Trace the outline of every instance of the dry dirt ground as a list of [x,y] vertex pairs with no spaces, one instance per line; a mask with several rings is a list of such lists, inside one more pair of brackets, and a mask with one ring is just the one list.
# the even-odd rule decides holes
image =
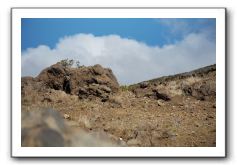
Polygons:
[[[77,95],[71,95],[59,90],[49,89],[47,93],[41,93],[33,91],[22,97],[22,112],[34,111],[38,111],[49,108],[59,112],[69,126],[73,128],[81,128],[88,132],[105,132],[123,141],[125,146],[162,147],[211,147],[216,146],[216,104],[215,93],[209,96],[210,92],[203,92],[201,97],[193,91],[199,85],[198,90],[204,85],[209,85],[215,89],[215,70],[207,73],[200,74],[185,77],[181,77],[176,76],[176,78],[155,80],[148,82],[155,85],[142,87],[141,92],[146,93],[146,89],[155,88],[165,92],[171,100],[155,99],[146,94],[139,96],[134,89],[140,89],[139,85],[129,86],[121,86],[118,92],[111,95],[108,101],[102,102],[99,98],[91,99],[79,99]],[[183,84],[190,85],[188,93],[182,88]]]

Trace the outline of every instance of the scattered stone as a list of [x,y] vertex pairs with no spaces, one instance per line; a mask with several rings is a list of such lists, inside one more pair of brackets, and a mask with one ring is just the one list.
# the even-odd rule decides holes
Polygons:
[[89,93],[85,88],[79,87],[78,92],[78,96],[80,99],[87,98],[89,95]]
[[215,117],[212,115],[207,115],[207,118],[209,118],[213,119]]
[[172,136],[176,136],[173,132],[169,131],[164,131],[162,134],[161,138],[168,138]]
[[56,103],[60,103],[64,102],[60,99],[56,101],[58,102]]
[[200,127],[202,125],[198,122],[196,122],[194,124],[196,127]]
[[192,94],[192,90],[190,86],[186,85],[185,85],[182,87],[183,89],[182,88],[184,95],[189,96],[193,95]]
[[165,104],[166,103],[162,100],[157,100],[158,106],[164,106]]
[[148,82],[144,82],[140,83],[140,88],[147,88],[149,84]]
[[109,99],[109,97],[103,97],[105,98],[101,98],[101,102],[107,102]]
[[66,119],[70,120],[71,119],[70,115],[66,114],[64,114],[64,119]]
[[42,102],[52,102],[53,100],[48,96],[44,97],[41,101]]
[[154,89],[153,90],[154,94],[155,92],[156,99],[160,99],[165,101],[169,101],[170,99],[168,96],[168,95],[158,92],[158,90]]
[[182,107],[183,105],[184,107],[183,103],[178,103],[178,106]]
[[94,67],[92,69],[95,74],[96,75],[100,75],[104,74],[104,68],[102,68],[102,66],[98,64],[94,65]]
[[216,132],[216,131],[215,127],[214,129],[210,130],[210,132]]
[[111,93],[112,91],[110,87],[103,85],[99,86],[100,89],[108,93]]
[[121,98],[117,96],[118,97],[115,96],[113,96],[109,98],[108,101],[112,106],[114,108],[121,108],[123,104],[122,102],[123,102]]

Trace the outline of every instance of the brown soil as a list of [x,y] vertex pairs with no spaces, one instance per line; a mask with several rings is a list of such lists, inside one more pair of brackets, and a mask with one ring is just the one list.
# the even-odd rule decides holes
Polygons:
[[[216,125],[215,80],[215,66],[183,74],[161,78],[129,86],[120,86],[118,91],[110,94],[108,100],[102,102],[100,97],[79,99],[78,95],[72,94],[66,94],[63,90],[45,89],[44,91],[36,90],[32,86],[28,91],[24,91],[22,95],[22,111],[35,111],[47,108],[53,109],[59,112],[70,127],[77,128],[81,128],[89,132],[105,132],[123,140],[128,146],[163,147],[187,147],[205,147],[209,147],[216,146]],[[165,99],[159,96],[163,96],[170,99]],[[29,82],[34,80],[27,78]]]

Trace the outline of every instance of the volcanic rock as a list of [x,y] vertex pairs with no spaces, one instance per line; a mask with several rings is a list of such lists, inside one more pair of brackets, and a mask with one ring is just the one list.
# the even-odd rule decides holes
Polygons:
[[[71,95],[77,95],[81,98],[86,98],[94,96],[95,97],[99,97],[102,99],[107,98],[111,94],[117,92],[119,88],[119,85],[116,78],[113,73],[111,69],[105,68],[98,64],[93,66],[76,68],[65,67],[61,63],[57,63],[43,70],[36,78],[28,77],[22,77],[22,94],[26,95],[25,94],[31,90],[41,90],[45,89],[44,93],[48,89],[60,90],[64,91],[63,85],[66,82],[65,77],[68,77],[67,81],[70,81]],[[25,90],[28,88],[30,90]]]

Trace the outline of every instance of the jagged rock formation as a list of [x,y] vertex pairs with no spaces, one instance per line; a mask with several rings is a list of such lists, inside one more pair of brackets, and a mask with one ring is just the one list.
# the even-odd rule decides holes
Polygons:
[[71,94],[80,96],[78,98],[89,98],[98,97],[102,99],[102,101],[106,101],[110,94],[117,92],[119,88],[119,85],[116,78],[113,73],[111,69],[104,68],[100,65],[96,65],[88,67],[72,68],[64,67],[61,63],[57,63],[43,70],[36,78],[28,77],[22,77],[22,94],[27,93],[27,89],[30,90],[36,89],[42,91],[44,90],[47,91],[47,89],[62,90],[63,92],[63,85],[65,80],[65,76],[69,76],[71,85],[70,84],[71,90]]

